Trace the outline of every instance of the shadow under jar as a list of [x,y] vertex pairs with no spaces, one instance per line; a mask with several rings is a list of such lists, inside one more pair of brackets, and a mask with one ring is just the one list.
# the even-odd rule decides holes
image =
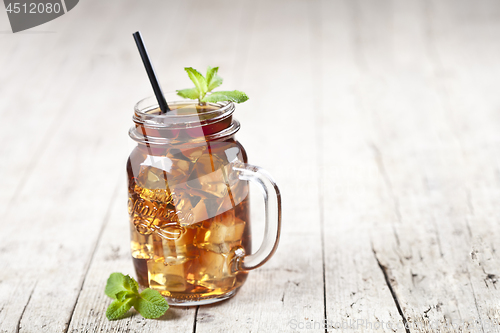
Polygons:
[[[147,98],[136,104],[133,120],[135,124],[128,133],[138,144],[129,157],[127,165],[131,243],[133,261],[140,286],[156,289],[166,297],[170,305],[197,305],[213,303],[232,297],[245,281],[249,270],[259,267],[269,259],[277,248],[281,225],[281,202],[279,190],[269,174],[260,168],[247,164],[247,155],[242,145],[233,138],[241,125],[232,116],[235,107],[232,102],[208,103],[202,106],[192,101],[181,100],[174,94],[166,94],[171,110],[162,115],[154,97]],[[251,254],[251,234],[249,204],[249,182],[256,184],[264,194],[266,227],[263,243],[257,252]]]

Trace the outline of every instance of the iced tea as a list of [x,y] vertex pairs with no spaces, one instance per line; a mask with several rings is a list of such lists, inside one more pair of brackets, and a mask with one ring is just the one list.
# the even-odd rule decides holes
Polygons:
[[[154,149],[147,145],[139,145],[132,154],[128,162],[129,198],[129,207],[132,256],[139,283],[144,286],[158,290],[165,296],[178,300],[195,301],[207,299],[227,294],[240,286],[246,278],[246,272],[237,272],[237,261],[246,254],[251,252],[249,212],[248,184],[233,175],[231,164],[235,159],[246,163],[246,156],[241,146],[233,138],[222,141],[212,141],[173,145]],[[188,132],[182,130],[175,134],[189,136]]]

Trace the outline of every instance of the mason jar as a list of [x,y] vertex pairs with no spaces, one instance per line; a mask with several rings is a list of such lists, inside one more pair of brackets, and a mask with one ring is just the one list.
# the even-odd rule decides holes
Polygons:
[[[154,97],[144,99],[136,104],[133,119],[134,125],[129,132],[130,137],[138,143],[130,155],[127,165],[128,187],[128,208],[130,220],[132,258],[139,284],[159,291],[171,305],[197,305],[213,303],[233,296],[246,280],[248,272],[264,264],[274,253],[278,245],[281,223],[281,202],[279,190],[271,176],[261,168],[249,164],[245,148],[234,138],[241,125],[233,116],[235,104],[231,102],[208,103],[201,105],[196,102],[182,99],[175,94],[165,94],[171,110],[162,114]],[[261,189],[264,197],[265,232],[263,242],[259,249],[253,253],[251,247],[251,232],[249,186],[250,182]]]

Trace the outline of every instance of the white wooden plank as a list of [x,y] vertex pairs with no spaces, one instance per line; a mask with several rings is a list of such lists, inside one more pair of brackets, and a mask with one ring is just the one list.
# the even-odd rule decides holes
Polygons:
[[[114,230],[123,226],[123,222],[128,220],[125,207],[120,204],[121,213],[116,213],[120,218],[112,218],[116,223],[104,231],[104,237],[94,259],[77,305],[69,331],[98,331],[102,329],[115,331],[140,330],[145,332],[166,331],[192,331],[195,317],[195,308],[172,307],[162,319],[155,321],[142,319],[137,313],[131,317],[110,323],[104,316],[105,308],[111,301],[103,295],[103,287],[108,275],[114,271],[132,272],[131,263],[128,246],[129,233],[128,228],[117,237]],[[179,82],[185,82],[186,86],[190,85],[181,66],[192,66],[201,70],[210,65],[220,65],[224,74],[224,68],[229,68],[234,57],[235,46],[223,40],[214,42],[203,35],[199,35],[197,39],[186,39],[186,35],[195,36],[199,28],[195,23],[202,17],[211,17],[221,14],[230,18],[212,25],[211,29],[222,32],[227,25],[237,24],[237,16],[232,12],[240,8],[228,7],[227,13],[223,13],[216,7],[196,3],[196,7],[184,5],[176,8],[176,21],[172,24],[184,27],[176,33],[171,33],[164,36],[159,35],[155,36],[157,40],[168,40],[163,46],[148,49],[153,50],[161,50],[161,53],[150,53],[157,55],[153,59],[168,59],[168,61],[158,61],[157,72],[160,78],[166,78],[163,85],[166,90],[179,88]],[[109,266],[110,253],[119,248],[124,255],[114,256],[114,270],[106,269],[104,274],[100,273],[104,267]],[[213,50],[216,55],[205,59],[197,49]],[[142,73],[138,77],[139,82],[147,82],[146,74]],[[100,316],[93,317],[97,309],[99,309]],[[148,32],[147,25],[143,31],[144,37]],[[228,40],[237,40],[228,34]],[[154,39],[145,37],[146,41]],[[121,193],[124,198],[126,193]]]
[[[453,6],[449,2],[439,17],[432,18],[434,11],[433,6],[427,7],[417,2],[405,2],[399,10],[422,18],[411,26],[403,20],[408,14],[399,16],[397,34],[399,42],[407,38],[403,49],[396,43],[397,58],[420,69],[420,74],[412,70],[411,77],[404,78],[395,70],[384,76],[385,86],[382,94],[378,96],[370,95],[368,90],[363,90],[363,103],[377,122],[370,130],[381,172],[392,195],[400,220],[392,222],[395,233],[395,237],[381,230],[374,242],[375,251],[387,275],[407,321],[412,328],[419,327],[423,330],[441,330],[453,332],[463,330],[482,331],[496,331],[492,320],[485,320],[484,310],[477,306],[477,287],[472,282],[474,271],[470,264],[471,243],[475,241],[467,220],[470,216],[467,183],[474,182],[477,178],[466,171],[468,167],[464,160],[463,140],[460,136],[461,115],[457,114],[452,101],[459,101],[462,95],[448,89],[445,84],[455,79],[455,69],[449,67],[439,54],[444,50],[455,55],[469,47],[466,43],[462,44],[457,39],[462,20],[453,22],[451,26],[443,25],[454,15]],[[367,61],[372,68],[385,69],[375,57]],[[497,311],[495,306],[487,309],[494,318]],[[482,128],[477,128],[473,136],[482,137]],[[435,40],[435,34],[444,34],[442,40]],[[477,165],[478,160],[470,160],[471,165]],[[458,49],[451,48],[458,41]],[[398,96],[397,101],[388,97]]]
[[47,24],[49,30],[54,28],[55,33],[0,35],[4,39],[10,42],[15,41],[15,51],[8,54],[5,72],[12,74],[1,79],[14,84],[2,85],[0,92],[5,97],[0,100],[0,112],[3,122],[12,126],[5,126],[0,135],[0,154],[6,158],[0,159],[0,171],[10,176],[0,178],[0,187],[8,189],[0,192],[0,201],[7,204],[0,206],[0,214],[5,213],[10,207],[24,185],[27,177],[36,167],[41,154],[45,151],[50,139],[65,118],[72,115],[72,105],[82,97],[79,90],[83,82],[88,80],[88,74],[92,69],[96,69],[96,62],[107,62],[110,66],[109,59],[102,58],[102,51],[109,38],[100,34],[102,30],[110,30],[115,24],[113,20],[122,20],[128,9],[114,10],[104,19],[105,14],[97,11],[101,7],[84,6],[78,13],[83,17],[102,18],[103,25],[93,24],[86,28],[87,33],[82,35],[74,32],[75,27],[70,27],[71,20],[59,19]]
[[470,241],[467,245],[470,253],[464,253],[468,279],[474,294],[474,304],[478,313],[476,321],[480,321],[481,327],[484,331],[499,331],[498,322],[500,307],[497,302],[499,295],[495,287],[497,281],[499,258],[495,251],[495,245],[500,238],[497,203],[500,197],[498,178],[499,129],[498,114],[500,99],[496,95],[487,92],[499,84],[498,76],[500,68],[495,54],[499,55],[500,45],[491,42],[500,36],[500,28],[498,21],[500,10],[498,3],[489,1],[482,1],[475,5],[463,1],[452,11],[446,11],[441,4],[430,7],[429,21],[433,29],[432,41],[436,48],[434,61],[440,73],[453,73],[452,79],[443,75],[436,77],[436,82],[441,88],[440,98],[447,109],[451,129],[460,145],[461,152],[460,175],[462,182],[462,196],[467,205],[465,215]]
[[[324,320],[320,222],[318,199],[318,181],[315,117],[309,115],[312,95],[311,67],[313,50],[309,48],[311,33],[306,1],[262,1],[258,2],[246,2],[244,12],[249,23],[240,39],[247,43],[248,54],[236,54],[236,68],[233,76],[236,88],[246,91],[251,99],[247,102],[237,106],[236,118],[241,121],[242,128],[237,137],[247,150],[250,163],[264,167],[274,176],[282,192],[283,200],[283,232],[278,251],[268,263],[250,273],[245,285],[233,299],[216,306],[200,307],[197,318],[196,332],[244,332],[248,331],[269,332],[296,331],[300,325],[313,322],[317,324],[310,332],[324,332]],[[262,228],[262,215],[257,214],[252,216],[253,229]]]
[[[374,156],[378,159],[380,172],[386,179],[386,185],[392,194],[395,209],[400,216],[399,221],[393,223],[394,235],[381,233],[374,242],[377,257],[386,273],[406,319],[412,328],[427,325],[436,325],[445,330],[446,319],[456,323],[473,320],[477,315],[473,306],[473,293],[467,282],[467,278],[461,271],[459,252],[450,252],[450,247],[456,247],[465,240],[453,233],[465,229],[465,225],[450,210],[460,198],[448,192],[448,188],[455,185],[453,177],[447,177],[449,165],[457,165],[458,144],[449,130],[447,119],[437,98],[436,86],[431,84],[417,72],[411,72],[412,80],[402,78],[398,72],[393,71],[384,77],[386,83],[383,96],[364,95],[364,105],[371,107],[372,119],[379,121],[370,133],[376,149]],[[408,14],[400,16],[397,20],[400,31],[396,29],[397,41],[409,39],[404,48],[395,45],[396,55],[420,69],[421,73],[432,75],[433,66],[428,53],[428,37],[425,33],[425,8],[410,2],[410,7],[399,8],[405,13],[421,16],[418,22],[405,23],[404,19]],[[376,69],[379,65],[376,58],[368,62]],[[420,28],[415,34],[407,33],[415,25]],[[398,95],[398,101],[383,97]]]
[[104,293],[104,287],[109,276],[113,271],[134,275],[134,270],[130,254],[130,232],[128,226],[128,216],[125,198],[127,194],[125,179],[125,173],[121,172],[118,189],[115,193],[107,221],[89,269],[85,277],[85,280],[67,332],[128,332],[132,331],[149,332],[171,331],[178,332],[192,332],[195,315],[195,307],[171,307],[164,316],[157,320],[146,320],[133,309],[122,320],[110,321],[105,317],[106,310],[111,301]]
[[[119,175],[115,171],[123,169],[129,146],[127,136],[133,104],[136,100],[128,101],[122,98],[131,94],[137,88],[119,79],[121,75],[143,73],[139,58],[128,57],[121,62],[114,61],[115,54],[137,54],[129,30],[138,17],[125,20],[115,8],[109,7],[115,14],[116,22],[126,34],[129,47],[125,47],[121,39],[102,38],[99,51],[99,58],[89,59],[91,71],[78,81],[73,98],[63,104],[63,111],[71,112],[71,116],[60,119],[61,125],[53,129],[53,137],[36,167],[26,180],[26,184],[2,221],[2,263],[9,268],[1,272],[2,289],[11,290],[2,297],[2,315],[11,319],[1,322],[1,329],[7,331],[66,331],[87,268]],[[101,21],[94,22],[96,33],[104,27],[114,23],[103,13],[94,17],[102,17]],[[16,302],[8,303],[14,296],[30,302],[20,312]],[[14,290],[21,276],[28,286],[36,285],[35,289]],[[135,8],[126,4],[120,11],[127,12]],[[77,66],[81,60],[78,56],[72,60]],[[121,88],[123,95],[110,93]],[[139,18],[151,20],[144,12]],[[136,73],[132,68],[131,63],[138,64]],[[20,233],[21,225],[27,226]]]
[[[366,130],[370,120],[366,115],[368,111],[360,102],[361,97],[359,91],[365,87],[369,88],[369,93],[378,94],[383,83],[368,65],[367,59],[389,53],[386,46],[392,36],[392,31],[389,26],[391,13],[390,2],[380,1],[374,4],[339,1],[322,1],[314,11],[315,16],[321,18],[317,24],[318,36],[312,47],[318,49],[316,83],[320,112],[318,123],[323,134],[320,164],[322,168],[322,185],[324,217],[325,269],[326,291],[326,314],[329,331],[380,331],[391,332],[402,326],[403,322],[373,252],[371,238],[380,236],[378,230],[385,227],[386,221],[394,221],[396,217],[390,204],[391,198],[378,172]],[[367,43],[374,46],[367,50]],[[363,31],[364,25],[370,28]]]

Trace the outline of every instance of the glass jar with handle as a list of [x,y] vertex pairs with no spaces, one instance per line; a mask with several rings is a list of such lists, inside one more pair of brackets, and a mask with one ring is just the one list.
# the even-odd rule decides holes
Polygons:
[[[143,286],[158,290],[173,305],[197,305],[213,303],[231,297],[245,282],[248,272],[264,264],[275,252],[279,240],[281,224],[281,202],[279,189],[269,174],[261,168],[248,164],[246,152],[234,136],[241,126],[233,116],[235,105],[231,102],[207,103],[201,106],[195,102],[183,100],[174,94],[165,94],[172,110],[162,115],[155,98],[147,98],[136,104],[130,136],[138,144],[129,157],[127,166],[132,257],[139,283]],[[249,192],[250,182],[261,189],[264,196],[265,231],[262,246],[253,254],[251,248],[251,238]]]

